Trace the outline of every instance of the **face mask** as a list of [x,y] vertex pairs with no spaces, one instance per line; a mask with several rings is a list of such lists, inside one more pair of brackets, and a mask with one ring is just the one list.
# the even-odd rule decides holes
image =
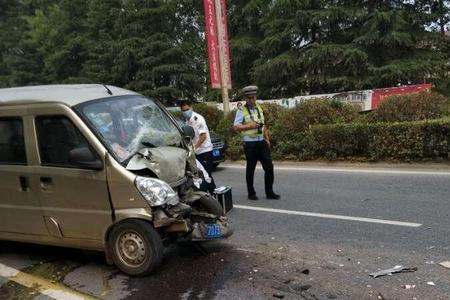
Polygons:
[[184,117],[188,120],[191,118],[193,111],[191,110],[187,110],[189,111],[184,111],[183,113]]

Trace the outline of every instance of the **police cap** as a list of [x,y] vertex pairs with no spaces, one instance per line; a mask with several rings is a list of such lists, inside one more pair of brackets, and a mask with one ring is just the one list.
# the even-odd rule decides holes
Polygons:
[[247,86],[243,88],[242,91],[245,97],[246,96],[253,96],[257,94],[258,88],[257,86]]

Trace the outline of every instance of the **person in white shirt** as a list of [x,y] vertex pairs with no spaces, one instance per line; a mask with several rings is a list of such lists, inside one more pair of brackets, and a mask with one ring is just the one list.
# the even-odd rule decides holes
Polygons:
[[203,190],[207,190],[212,194],[216,186],[214,180],[212,176],[213,164],[213,157],[212,152],[213,148],[208,127],[205,120],[203,116],[193,111],[192,105],[190,101],[186,100],[182,100],[178,103],[180,108],[186,121],[186,124],[190,126],[194,129],[195,134],[193,142],[196,158],[202,165],[208,174],[211,179],[211,183],[206,184],[200,188]]

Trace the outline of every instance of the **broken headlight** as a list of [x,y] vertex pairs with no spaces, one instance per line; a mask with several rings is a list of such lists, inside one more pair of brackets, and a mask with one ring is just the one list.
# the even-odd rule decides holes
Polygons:
[[142,177],[138,176],[135,181],[135,185],[144,198],[149,202],[150,206],[160,206],[166,204],[175,205],[179,203],[179,199],[177,193],[165,182],[158,179],[152,178]]

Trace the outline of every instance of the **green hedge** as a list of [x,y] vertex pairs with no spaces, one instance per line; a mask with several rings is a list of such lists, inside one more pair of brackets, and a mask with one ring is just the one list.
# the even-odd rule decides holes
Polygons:
[[[386,101],[383,107],[390,107],[394,112],[386,108],[368,115],[358,116],[354,108],[348,105],[328,100],[314,100],[303,103],[293,109],[287,109],[274,104],[264,104],[266,123],[271,132],[272,140],[272,154],[274,159],[281,160],[302,160],[317,159],[340,160],[398,160],[402,161],[415,160],[450,160],[449,148],[450,142],[450,118],[446,117],[448,110],[448,99],[440,95],[429,93],[423,93],[409,96],[404,96],[406,100],[396,97]],[[226,146],[226,154],[229,159],[236,160],[244,158],[242,145],[239,134],[232,131],[235,114],[235,110],[223,118],[223,113],[214,108],[203,105],[196,105],[195,110],[205,116],[209,127],[217,133],[224,139]],[[417,121],[385,122],[375,121],[387,119],[391,120],[418,119],[431,116],[443,117],[439,119]],[[408,103],[418,109],[408,107]]]
[[193,110],[198,113],[204,117],[207,123],[209,129],[215,131],[219,123],[224,117],[223,112],[218,109],[214,106],[210,106],[204,103],[197,103],[193,106]]
[[324,124],[347,123],[351,122],[357,119],[358,115],[357,109],[351,105],[334,100],[326,99],[317,99],[304,102],[294,108],[287,110],[284,117],[281,121],[285,129],[290,132],[301,132],[307,130],[310,126],[318,124]]
[[450,160],[450,119],[441,119],[439,120],[406,122],[394,123],[352,124],[344,124],[324,125],[314,126],[308,134],[310,139],[309,149],[307,151],[313,153],[314,158],[341,159],[395,160],[409,161],[407,160],[439,159]]
[[449,99],[435,92],[420,92],[422,93],[417,93],[405,95],[391,96],[382,102],[375,111],[368,115],[369,121],[388,122],[417,121],[419,120],[443,118],[450,115],[450,104]]

